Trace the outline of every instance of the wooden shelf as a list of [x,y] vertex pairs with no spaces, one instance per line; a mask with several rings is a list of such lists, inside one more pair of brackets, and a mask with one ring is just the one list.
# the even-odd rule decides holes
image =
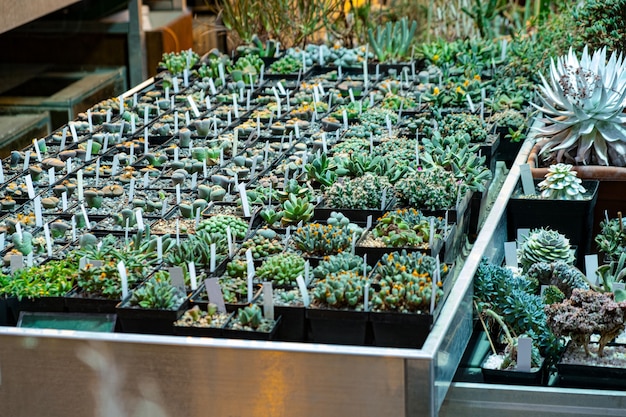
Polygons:
[[0,15],[0,33],[6,32],[34,20],[80,1],[81,0],[31,0],[27,1],[11,0],[5,0],[3,3],[3,11]]

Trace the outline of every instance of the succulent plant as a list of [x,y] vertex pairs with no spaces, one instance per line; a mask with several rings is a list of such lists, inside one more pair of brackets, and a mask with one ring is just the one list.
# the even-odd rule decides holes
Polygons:
[[288,199],[283,202],[283,206],[281,222],[284,226],[296,224],[302,221],[308,221],[313,216],[314,206],[306,197],[302,198],[291,194]]
[[280,253],[268,257],[256,271],[256,277],[262,281],[270,281],[277,285],[293,285],[295,282],[297,277],[304,274],[305,266],[305,261],[301,256],[293,253]]
[[337,175],[333,170],[333,165],[328,157],[324,154],[320,154],[314,158],[311,162],[305,165],[305,170],[309,179],[315,181],[323,186],[331,186],[336,180]]
[[542,228],[532,230],[521,245],[518,251],[518,258],[523,271],[527,272],[533,264],[540,262],[544,262],[548,263],[560,261],[570,265],[574,263],[575,259],[568,239],[557,231]]
[[276,232],[270,229],[261,229],[256,231],[255,235],[242,243],[241,248],[241,252],[245,252],[247,249],[251,249],[253,259],[260,259],[282,252],[284,248],[281,241]]
[[[313,298],[318,305],[338,309],[348,308],[355,309],[362,308],[361,304],[363,303],[364,299],[365,284],[367,283],[367,279],[357,272],[349,271],[341,271],[329,275],[325,278],[317,282],[312,291]],[[373,293],[371,287],[369,291],[371,297]]]
[[[431,301],[434,275],[436,267],[436,261],[433,257],[417,252],[408,253],[404,250],[400,252],[394,252],[384,255],[379,262],[371,278],[380,285],[380,290],[376,291],[372,300],[373,309],[406,312],[429,311]],[[443,296],[442,281],[438,281],[435,286],[436,290],[435,296],[437,300]],[[440,264],[440,280],[444,279],[448,271],[447,264]]]
[[412,247],[429,248],[430,237],[430,224],[431,218],[434,222],[434,233],[433,240],[441,239],[442,219],[423,215],[417,210],[412,208],[410,209],[401,209],[385,213],[379,220],[372,232],[373,236],[382,240],[385,246],[398,247]]
[[536,280],[543,285],[556,286],[567,298],[571,295],[573,288],[589,289],[589,285],[583,273],[575,267],[566,263],[561,261],[551,263],[541,262],[533,264],[529,269],[526,275],[530,278]]
[[361,209],[381,209],[383,191],[387,190],[387,201],[392,201],[393,195],[392,187],[387,178],[369,173],[363,175],[355,178],[347,178],[342,182],[338,181],[333,184],[326,191],[324,195],[328,206],[336,208]]
[[550,199],[569,200],[583,200],[586,190],[581,184],[582,180],[577,177],[577,172],[572,170],[573,166],[568,164],[559,163],[550,166],[544,180],[538,184],[541,193],[541,197]]
[[227,228],[230,227],[233,239],[243,239],[247,235],[249,224],[242,219],[234,215],[218,214],[201,221],[196,228],[196,232],[204,231],[212,235],[217,234],[226,238],[227,232]]
[[[351,271],[358,273],[363,271],[364,262],[363,257],[352,254],[348,252],[343,252],[338,254],[325,257],[313,270],[314,277],[320,279],[325,277],[331,274],[343,271]],[[372,269],[369,265],[366,267],[368,272]]]
[[472,143],[478,143],[483,142],[487,139],[488,129],[486,122],[477,115],[469,113],[459,113],[457,114],[448,114],[442,119],[440,127],[444,136],[462,133],[468,134]]
[[621,54],[612,53],[608,61],[606,59],[606,47],[596,50],[591,55],[585,46],[580,60],[571,48],[567,55],[551,60],[549,81],[540,74],[542,85],[539,86],[541,106],[534,106],[545,114],[545,126],[537,129],[538,137],[547,139],[540,151],[540,155],[551,154],[556,161],[580,165],[587,164],[626,166],[626,115],[622,114],[626,106],[626,64]]
[[231,315],[227,313],[218,313],[216,304],[208,303],[206,311],[200,309],[200,308],[197,304],[183,314],[180,319],[175,322],[175,326],[204,327],[222,327]]
[[410,47],[413,41],[413,38],[417,29],[417,22],[412,20],[409,24],[408,18],[404,17],[395,23],[389,22],[383,27],[379,26],[375,30],[372,28],[368,29],[368,36],[369,42],[379,62],[386,63],[394,63],[405,59],[410,56]]
[[13,245],[22,255],[26,256],[33,252],[33,236],[30,232],[26,231],[22,231],[21,234],[16,232],[11,235],[11,241]]
[[251,304],[238,310],[236,320],[240,326],[248,327],[254,330],[258,329],[262,325],[264,320],[261,308],[255,304]]
[[293,233],[292,238],[293,243],[296,248],[308,255],[317,256],[325,256],[340,253],[350,248],[352,241],[352,234],[346,226],[341,226],[325,225],[318,223],[310,223],[299,228]]
[[600,251],[605,254],[606,257],[612,260],[617,260],[622,253],[626,253],[626,238],[625,225],[620,211],[617,218],[604,220],[600,222],[601,231],[594,239]]
[[396,191],[401,203],[422,210],[442,210],[454,208],[459,194],[464,195],[463,185],[459,183],[454,174],[440,167],[433,167],[433,168],[413,172],[397,182],[395,186]]
[[186,297],[185,293],[182,289],[172,286],[169,277],[168,271],[157,271],[152,278],[148,280],[142,285],[132,292],[128,302],[130,306],[134,306],[149,309],[155,309],[172,310],[176,309],[182,304]]

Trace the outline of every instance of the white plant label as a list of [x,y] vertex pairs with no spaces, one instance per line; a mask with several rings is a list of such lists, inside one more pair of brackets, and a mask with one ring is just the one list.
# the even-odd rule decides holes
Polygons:
[[346,109],[343,109],[342,111],[342,115],[343,119],[344,129],[348,129],[348,117]]
[[90,230],[91,228],[91,226],[86,209],[84,204],[81,203],[81,210],[83,217],[84,218],[86,227]]
[[589,255],[585,255],[585,266],[586,276],[589,281],[593,284],[597,284],[597,277],[596,272],[598,268],[598,254],[591,254]]
[[176,203],[179,204],[181,203],[181,189],[180,184],[176,184]]
[[248,303],[252,303],[253,291],[253,279],[255,274],[255,270],[253,258],[251,249],[250,248],[246,250],[247,274],[247,289],[248,293],[247,295],[248,299]]
[[249,217],[251,216],[250,207],[247,194],[246,191],[246,186],[244,183],[240,183],[238,189],[239,187],[239,191],[242,202],[242,206],[244,214],[244,217]]
[[505,242],[504,245],[505,255],[505,259],[506,265],[510,267],[516,268],[518,267],[517,248],[517,242]]
[[274,320],[274,310],[273,291],[271,282],[263,282],[263,314],[266,319],[270,320]]
[[189,85],[189,74],[188,69],[184,69],[183,72],[183,84],[186,89]]
[[35,193],[31,175],[29,174],[28,173],[25,177],[26,187],[27,185],[27,192],[30,200],[34,199],[35,195]]
[[168,201],[169,200],[165,199],[162,201],[161,216],[161,217],[165,217],[166,212],[167,214],[168,206]]
[[41,196],[36,196],[33,200],[35,216],[36,226],[41,227],[43,224],[42,211]]
[[517,370],[521,372],[531,372],[531,361],[532,343],[532,339],[528,337],[518,337],[517,365]]
[[128,285],[128,279],[125,265],[123,261],[121,261],[117,264],[117,268],[121,279],[122,293],[122,299],[125,299],[128,295],[129,290]]
[[35,137],[35,139],[33,139],[33,146],[35,150],[37,159],[40,163],[42,160],[42,158],[40,150],[38,145],[38,141]]
[[174,94],[178,94],[179,92],[179,88],[178,79],[175,75],[172,79],[173,86],[173,90]]
[[68,207],[68,200],[67,193],[65,190],[61,195],[62,205],[62,209],[65,213],[67,211]]
[[195,172],[191,175],[191,189],[194,189],[194,191],[197,187],[197,182],[198,174],[199,173]]
[[52,241],[50,232],[48,224],[47,223],[43,225],[45,241],[46,241],[46,246],[48,257],[52,257],[53,253],[52,246]]
[[10,258],[10,267],[11,273],[15,273],[16,272],[24,267],[24,258],[22,254],[12,254]]
[[144,155],[148,153],[149,151],[149,130],[146,126],[146,128],[144,128]]
[[519,166],[520,170],[520,174],[524,195],[536,195],[535,188],[529,164],[522,164]]
[[78,137],[75,124],[73,123],[69,123],[70,130],[72,137],[72,139],[74,143],[78,142]]
[[26,151],[24,154],[24,162],[23,169],[24,171],[28,169],[30,161],[31,153],[30,151]]
[[208,299],[210,303],[215,304],[218,312],[222,313],[226,313],[226,309],[222,291],[219,283],[218,278],[210,278],[205,280],[205,287],[207,294]]
[[296,279],[297,284],[300,291],[304,306],[308,308],[310,304],[310,301],[308,292],[304,279],[300,274]]
[[135,189],[136,185],[136,180],[135,178],[131,178],[129,186],[128,199],[128,203],[131,204],[134,198]]
[[370,284],[368,281],[364,286],[364,311],[367,312],[370,310],[369,305],[369,292]]
[[[55,169],[54,167],[50,167],[48,171],[48,177],[49,185],[51,186],[54,184],[55,180]],[[1,180],[0,182],[2,182]]]
[[163,255],[163,243],[162,236],[157,236],[156,240],[157,246],[157,257],[158,261],[162,261]]
[[67,127],[64,127],[62,131],[62,135],[61,139],[60,150],[61,150],[65,149],[67,136]]
[[310,270],[310,263],[308,259],[305,263],[305,271],[304,269],[305,274],[304,276],[306,284],[309,285],[312,279],[311,277]]
[[84,202],[84,188],[83,173],[82,169],[77,172],[77,186],[78,200],[82,202],[83,200]]
[[0,250],[4,250],[5,246],[5,233],[1,233],[0,236]]
[[187,100],[189,103],[196,118],[200,117],[200,112],[192,96],[190,94],[188,97],[187,95]]
[[4,183],[5,182],[4,171],[3,164],[1,160],[0,161],[0,183]]
[[136,220],[138,231],[143,231],[145,228],[142,212],[141,208],[138,208],[135,210]]
[[72,158],[68,158],[66,161],[66,171],[68,174],[72,172]]
[[435,232],[434,217],[431,217],[430,219],[429,232],[430,232],[429,239],[429,248],[431,252],[431,257],[434,252],[433,253],[433,248],[434,238]]
[[214,243],[213,242],[210,246],[210,272],[213,273],[216,269],[216,244]]
[[22,226],[21,222],[18,221],[15,225],[16,232],[20,240],[23,238]]
[[87,162],[91,160],[92,158],[93,140],[88,138],[86,146],[86,150],[85,161]]
[[76,216],[74,215],[72,215],[71,220],[71,225],[72,241],[75,241],[77,237],[76,228]]
[[195,263],[193,262],[189,262],[188,265],[189,274],[190,280],[191,290],[194,291],[197,289],[197,277]]

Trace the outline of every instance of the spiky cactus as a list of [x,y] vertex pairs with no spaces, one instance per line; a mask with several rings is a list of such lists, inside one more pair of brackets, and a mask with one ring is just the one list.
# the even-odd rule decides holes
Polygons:
[[583,200],[586,190],[581,184],[582,180],[577,177],[577,172],[572,170],[573,166],[569,164],[560,163],[550,166],[544,180],[538,184],[543,198],[565,200]]

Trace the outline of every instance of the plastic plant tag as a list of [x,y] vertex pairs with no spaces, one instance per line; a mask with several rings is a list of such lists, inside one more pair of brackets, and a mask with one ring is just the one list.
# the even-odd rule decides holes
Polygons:
[[183,72],[183,85],[186,89],[189,85],[189,74],[188,69],[184,69]]
[[22,226],[21,222],[17,221],[15,225],[16,232],[19,238],[22,239],[23,235]]
[[216,305],[218,312],[222,313],[226,313],[226,309],[224,300],[221,288],[219,284],[218,278],[210,278],[205,280],[205,288],[209,302]]
[[224,66],[223,63],[220,62],[218,65],[218,73],[221,81],[221,85],[223,86],[226,85],[225,72]]
[[431,316],[434,312],[436,303],[437,284],[440,280],[440,260],[438,254],[436,258],[435,270],[433,275],[432,284],[431,296],[430,305],[430,312]]
[[135,132],[136,128],[135,122],[135,118],[133,117],[131,117],[130,121],[131,129],[130,127],[131,132]]
[[174,161],[178,163],[179,157],[180,148],[176,147],[174,149]]
[[386,206],[387,190],[386,188],[382,190],[381,197],[381,205],[380,210],[384,210]]
[[517,242],[504,242],[505,257],[505,261],[507,266],[516,268],[518,267],[517,248]]
[[184,292],[185,288],[185,283],[183,271],[181,267],[168,267],[167,270],[170,276],[170,282],[173,287],[182,289]]
[[277,83],[277,87],[280,92],[280,94],[286,96],[287,94],[285,89],[280,81],[278,82]]
[[33,142],[33,146],[35,150],[37,159],[40,163],[42,160],[42,158],[41,153],[39,148],[37,139],[36,138],[31,142]]
[[216,269],[216,243],[211,243],[210,248],[210,272],[213,273]]
[[67,173],[71,173],[72,171],[72,158],[68,158],[66,161],[66,169]]
[[194,291],[197,289],[197,277],[195,264],[193,261],[188,263],[188,267],[190,279],[191,290]]
[[54,185],[55,179],[55,169],[54,167],[50,167],[48,170],[48,178],[49,184],[51,187],[53,183]]
[[129,290],[128,287],[128,279],[125,265],[123,261],[121,261],[117,264],[117,268],[121,279],[122,293],[122,299],[125,299],[128,295]]
[[251,215],[250,211],[250,207],[247,194],[246,191],[246,186],[244,183],[240,183],[238,188],[239,188],[240,195],[242,202],[242,206],[244,214],[244,217],[250,217]]
[[234,248],[232,236],[232,231],[230,226],[227,226],[226,231],[227,238],[227,242],[229,257],[233,258],[234,254]]
[[188,126],[192,123],[191,122],[189,111],[186,111],[184,115],[185,115],[185,125]]
[[149,187],[149,173],[147,172],[145,172],[143,178],[143,188],[145,189]]
[[0,162],[0,183],[4,183],[5,182],[4,171],[3,165],[1,159]]
[[524,336],[518,337],[517,356],[517,371],[524,372],[531,372],[531,359],[532,343],[532,339]]
[[598,268],[598,254],[591,254],[589,255],[585,255],[585,270],[587,279],[593,284],[597,284],[597,277],[596,272]]
[[517,229],[517,241],[518,247],[526,240],[530,232],[530,229],[526,228],[519,228],[521,229]]
[[16,272],[24,267],[24,258],[22,254],[12,254],[10,258],[10,269],[11,273],[15,273]]
[[129,185],[128,200],[129,204],[133,202],[136,184],[136,180],[135,178],[131,178]]
[[175,75],[174,77],[172,77],[173,90],[174,94],[178,94],[179,92],[179,88],[178,79]]
[[370,284],[368,281],[364,286],[364,311],[367,312],[370,310],[369,303],[369,294]]
[[180,184],[176,184],[175,190],[176,192],[176,203],[179,204],[181,203],[181,189]]
[[62,135],[61,139],[60,150],[61,150],[65,149],[67,136],[67,127],[64,127],[62,131]]
[[111,175],[113,175],[113,176],[117,174],[119,167],[119,157],[116,153],[113,158],[113,161],[111,167]]
[[177,217],[175,224],[175,228],[176,244],[179,245],[180,245],[180,222],[178,218]]
[[157,257],[158,261],[162,261],[163,255],[163,243],[162,236],[158,235],[156,239],[157,253]]
[[466,99],[470,108],[470,110],[473,114],[475,111],[475,106],[469,93],[466,93]]
[[435,231],[434,218],[435,217],[431,217],[430,219],[429,234],[429,248],[431,252],[431,255],[433,252],[433,247]]
[[194,191],[197,187],[197,182],[198,174],[199,173],[195,172],[191,175],[191,189],[194,189]]
[[232,97],[233,101],[233,113],[236,119],[240,118],[239,117],[239,112],[237,99],[237,95],[233,93]]
[[251,249],[250,248],[246,250],[247,275],[247,293],[248,291],[247,297],[248,303],[252,303],[253,291],[253,280],[255,273],[253,257]]
[[149,130],[146,126],[146,128],[144,128],[144,155],[148,153],[149,151]]
[[162,199],[161,217],[165,217],[166,212],[167,214],[168,206],[168,201],[169,200],[165,199],[163,201]]
[[143,231],[145,228],[142,212],[141,208],[137,208],[135,211],[137,227],[139,231]]
[[[177,133],[179,129],[179,120],[178,122],[179,116],[177,111],[175,111],[174,114],[174,132]],[[172,105],[173,107],[173,104]]]
[[71,225],[72,241],[75,241],[77,237],[76,228],[76,216],[74,215],[72,215],[71,220]]
[[391,137],[392,135],[392,123],[390,118],[389,115],[386,115],[386,124],[388,131],[389,136]]
[[72,140],[74,143],[78,142],[78,137],[75,124],[72,122],[69,123],[70,131],[72,136]]
[[368,267],[367,260],[367,254],[364,254],[363,257],[363,274],[364,278],[367,278],[367,265]]
[[348,117],[346,109],[343,109],[342,112],[343,121],[344,129],[348,129]]
[[294,124],[294,129],[295,137],[298,139],[300,139],[300,133],[299,124],[297,123]]
[[30,161],[31,153],[30,151],[26,151],[24,154],[24,158],[23,169],[24,171],[28,169]]
[[348,91],[349,93],[350,102],[354,103],[355,101],[355,97],[352,89],[350,87]]
[[129,236],[130,222],[130,218],[126,218],[125,221],[125,225],[124,229],[125,241],[127,245],[128,243]]
[[4,250],[5,248],[5,242],[6,240],[5,233],[1,233],[0,236],[0,250]]
[[501,54],[500,58],[502,62],[503,61],[506,59],[507,47],[507,41],[506,39],[502,39],[501,44]]
[[232,114],[230,110],[227,114],[227,124],[229,127],[232,123]]
[[29,174],[28,173],[25,177],[26,187],[27,185],[27,191],[29,199],[34,199],[35,195],[35,193],[31,175]]
[[342,65],[338,66],[337,72],[338,76],[338,78],[340,81],[343,76],[342,67],[343,66],[340,66]]
[[45,241],[46,241],[46,246],[48,258],[53,256],[52,245],[52,241],[48,224],[47,223],[43,225]]
[[310,301],[308,291],[303,277],[300,274],[296,279],[297,284],[300,291],[304,306],[308,308],[310,304]]
[[36,196],[33,200],[34,209],[35,215],[36,226],[39,227],[43,226],[42,209],[41,196]]
[[520,175],[522,183],[523,191],[524,195],[536,195],[535,188],[529,164],[522,164],[519,166],[520,170]]
[[194,227],[197,228],[198,228],[200,222],[201,208],[197,206],[195,214],[195,218]]
[[123,138],[124,136],[124,131],[125,123],[123,119],[120,123],[120,127],[119,134],[120,138]]
[[263,282],[262,286],[263,288],[263,314],[266,319],[270,320],[274,320],[274,310],[273,291],[271,282]]

